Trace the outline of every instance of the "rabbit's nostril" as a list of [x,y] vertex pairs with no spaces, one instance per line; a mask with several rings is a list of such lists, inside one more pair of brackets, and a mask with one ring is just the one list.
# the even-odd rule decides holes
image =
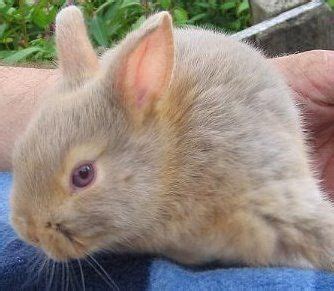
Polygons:
[[46,224],[45,222],[45,227],[48,228],[52,228],[54,230],[61,232],[63,231],[63,227],[61,223],[55,223],[47,222]]

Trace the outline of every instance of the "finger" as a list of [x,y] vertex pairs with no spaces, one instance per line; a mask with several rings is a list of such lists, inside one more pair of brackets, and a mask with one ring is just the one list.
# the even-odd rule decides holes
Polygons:
[[292,89],[305,98],[309,98],[314,102],[320,105],[334,105],[334,51],[316,50],[293,55],[286,56],[270,60],[280,69]]

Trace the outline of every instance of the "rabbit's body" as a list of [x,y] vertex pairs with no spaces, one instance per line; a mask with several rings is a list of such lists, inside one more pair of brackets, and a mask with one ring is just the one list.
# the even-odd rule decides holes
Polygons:
[[[102,59],[101,71],[96,57],[87,42],[80,13],[70,6],[58,18],[58,47],[65,85],[41,110],[18,145],[14,158],[13,224],[23,238],[42,247],[52,257],[59,260],[82,257],[88,252],[105,249],[163,254],[183,263],[196,264],[215,260],[240,262],[252,265],[283,265],[332,269],[334,245],[334,217],[329,203],[322,197],[309,165],[297,110],[291,99],[291,92],[281,78],[260,53],[246,45],[235,41],[225,35],[198,29],[175,29],[173,34],[168,14],[152,16],[138,32],[134,32]],[[73,189],[73,168],[85,161],[93,161],[96,178],[89,187]],[[67,46],[69,41],[84,42],[81,46]],[[45,135],[37,143],[42,131]]]
[[[277,251],[286,241],[301,240],[306,242],[310,239],[298,233],[298,227],[311,227],[306,220],[315,213],[322,202],[321,195],[309,167],[297,110],[292,100],[290,91],[280,77],[259,52],[224,35],[205,30],[193,29],[177,29],[174,34],[176,53],[175,67],[169,95],[161,105],[162,117],[158,129],[164,128],[156,144],[152,144],[152,148],[161,148],[156,165],[163,160],[162,181],[167,181],[162,190],[166,210],[160,214],[169,216],[173,223],[156,228],[161,235],[158,250],[179,261],[190,263],[197,263],[216,259],[245,261],[250,264],[272,264],[281,259],[283,264],[310,266],[298,255]],[[320,226],[313,225],[312,234]],[[149,244],[158,236],[154,233]],[[289,225],[296,220],[297,225]]]

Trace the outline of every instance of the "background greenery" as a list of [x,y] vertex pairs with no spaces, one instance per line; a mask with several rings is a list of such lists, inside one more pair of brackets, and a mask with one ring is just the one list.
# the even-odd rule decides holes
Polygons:
[[[75,5],[80,5],[86,17],[90,35],[95,45],[102,47],[108,47],[121,38],[130,30],[139,26],[150,13],[161,10],[168,10],[172,13],[175,25],[193,24],[223,29],[229,31],[239,31],[248,25],[250,18],[248,0],[154,0],[150,1],[130,0],[89,0],[87,1],[76,1]],[[58,10],[65,5],[65,0],[52,1],[42,0],[21,0],[17,1],[11,0],[0,0],[0,59],[9,63],[13,63],[24,60],[35,61],[52,60],[55,56],[55,51],[53,38],[54,20]]]
[[[75,3],[81,7],[86,17],[90,35],[95,45],[99,47],[108,47],[121,38],[130,30],[139,26],[150,13],[161,10],[169,10],[173,16],[174,21],[176,25],[198,25],[225,30],[231,32],[243,29],[250,24],[250,14],[248,0],[80,0]],[[22,61],[52,61],[55,56],[55,50],[53,38],[54,20],[58,10],[67,3],[71,4],[75,1],[55,0],[0,0],[0,57],[4,62],[11,63]],[[334,0],[326,0],[333,8]]]

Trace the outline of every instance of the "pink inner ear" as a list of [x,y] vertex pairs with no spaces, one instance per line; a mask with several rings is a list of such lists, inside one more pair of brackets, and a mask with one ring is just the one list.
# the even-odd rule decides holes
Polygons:
[[129,92],[128,98],[135,98],[134,102],[137,108],[140,108],[150,102],[158,95],[164,93],[160,91],[165,90],[165,85],[169,83],[169,79],[168,74],[171,74],[171,69],[168,65],[172,66],[172,55],[170,52],[172,49],[171,39],[171,35],[167,33],[160,27],[154,31],[143,39],[138,46],[128,57],[126,68],[125,84],[128,94]]
[[[136,106],[139,108],[143,104],[144,98],[148,90],[146,87],[147,86],[147,82],[145,74],[147,72],[142,72],[143,70],[142,66],[145,65],[145,58],[147,58],[146,54],[147,54],[148,41],[147,39],[142,42],[138,48],[136,48],[129,58],[127,66],[129,75],[128,77],[133,79],[133,80],[132,89],[135,99]],[[129,71],[132,69],[134,72]]]

